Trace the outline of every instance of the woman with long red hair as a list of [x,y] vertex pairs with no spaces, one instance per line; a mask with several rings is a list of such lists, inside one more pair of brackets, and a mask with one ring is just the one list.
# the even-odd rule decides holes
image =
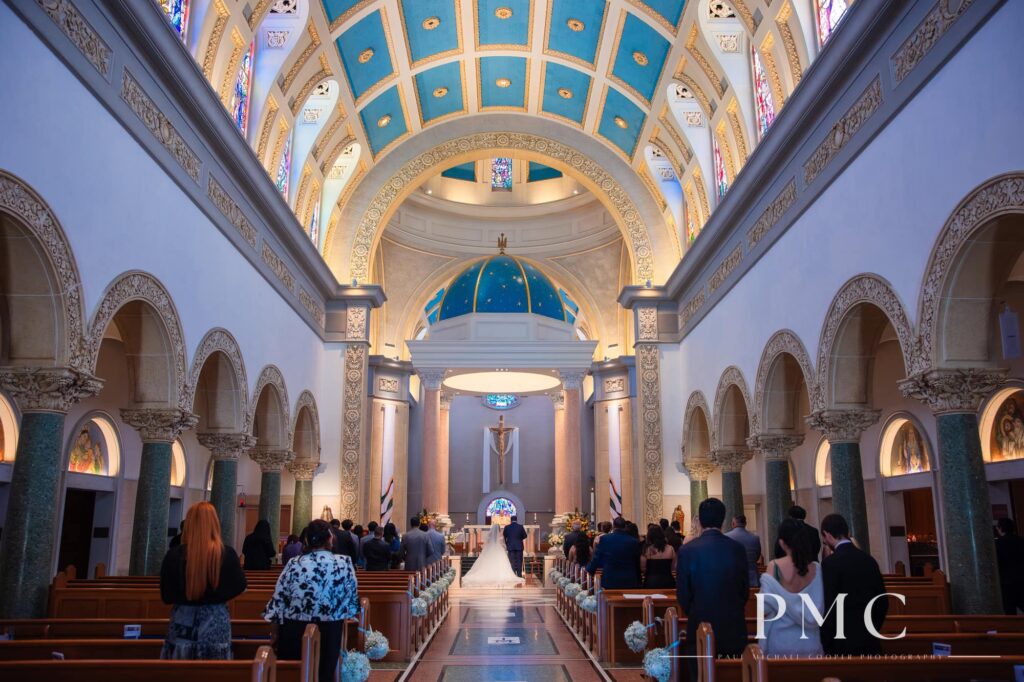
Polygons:
[[209,502],[199,502],[190,508],[185,518],[180,545],[170,549],[163,560],[160,579],[161,596],[164,602],[173,605],[168,632],[161,654],[162,659],[232,659],[230,619],[226,603],[246,590],[247,582],[235,550],[222,542],[220,523],[215,509]]

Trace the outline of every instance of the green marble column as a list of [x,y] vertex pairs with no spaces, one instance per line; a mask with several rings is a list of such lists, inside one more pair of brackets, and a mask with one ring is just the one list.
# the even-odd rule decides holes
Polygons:
[[[698,517],[698,509],[701,502],[708,498],[708,486],[706,480],[697,480],[691,479],[690,483],[691,509],[690,515],[691,523],[695,522]],[[684,534],[688,534],[689,530],[688,528],[681,529]]]
[[727,530],[731,528],[731,521],[734,516],[743,513],[743,498],[741,478],[741,473],[738,471],[723,471],[722,476],[723,496],[722,500],[726,508],[726,514],[724,528]]
[[143,442],[139,476],[136,496],[129,571],[130,575],[158,575],[168,543],[168,522],[171,464],[171,442]]
[[936,415],[937,429],[937,444],[945,537],[949,564],[947,572],[950,582],[954,614],[997,614],[1002,612],[999,583],[992,529],[993,517],[989,498],[976,413],[949,413]]
[[859,443],[855,442],[830,443],[829,455],[831,466],[833,506],[834,512],[843,516],[849,524],[851,535],[863,551],[870,553],[870,546],[864,484]]
[[309,524],[312,519],[312,480],[303,480],[295,479],[294,498],[292,508],[292,534],[296,535],[300,535],[303,529]]
[[225,544],[233,546],[235,541],[236,499],[238,460],[234,459],[215,459],[213,463],[213,470],[210,501],[216,510],[220,521],[222,538]]
[[774,546],[779,525],[787,515],[789,509],[792,505],[789,476],[788,460],[766,459],[766,500],[767,536],[769,540],[769,546]]
[[0,618],[45,618],[54,551],[57,545],[58,511],[63,479],[63,432],[65,415],[57,412],[30,412],[22,415],[10,489],[10,493],[0,552]]
[[261,483],[259,505],[259,520],[268,520],[271,530],[271,537],[276,548],[279,540],[280,528],[280,504],[281,470],[263,470],[261,476]]

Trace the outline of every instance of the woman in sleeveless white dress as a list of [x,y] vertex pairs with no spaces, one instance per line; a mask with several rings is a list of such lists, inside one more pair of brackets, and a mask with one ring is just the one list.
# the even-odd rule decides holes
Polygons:
[[517,576],[512,569],[499,525],[492,525],[480,553],[472,567],[462,578],[462,587],[515,587],[525,583],[525,579]]
[[[823,583],[820,564],[816,561],[807,533],[812,532],[806,525],[793,519],[786,519],[780,524],[778,535],[780,546],[786,551],[786,557],[770,563],[767,571],[760,577],[760,590],[764,597],[764,639],[759,643],[766,656],[808,657],[821,656],[823,652],[818,624],[813,616],[810,604],[804,604],[809,599],[820,616],[825,614]],[[780,561],[786,563],[785,570],[794,572],[792,578],[796,584],[804,581],[794,580],[811,574],[811,579],[799,591],[793,592],[786,588],[783,582],[789,582],[779,565]],[[775,619],[781,609],[779,599],[786,609],[780,618]],[[802,576],[797,575],[799,565],[806,567]]]

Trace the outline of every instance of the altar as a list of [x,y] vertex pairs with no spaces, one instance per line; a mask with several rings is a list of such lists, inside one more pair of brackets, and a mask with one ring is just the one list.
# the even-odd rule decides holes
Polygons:
[[[483,542],[485,535],[490,532],[491,524],[466,524],[460,532],[467,547],[470,554],[474,555],[478,554]],[[524,544],[524,555],[534,555],[539,553],[538,531],[540,526],[536,524],[523,525],[527,533],[527,538]]]

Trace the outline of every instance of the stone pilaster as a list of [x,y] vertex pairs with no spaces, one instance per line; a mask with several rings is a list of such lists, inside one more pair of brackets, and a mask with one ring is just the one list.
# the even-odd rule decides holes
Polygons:
[[22,415],[10,489],[6,518],[0,551],[0,618],[40,618],[46,615],[53,552],[57,546],[57,514],[63,479],[63,435],[65,415],[70,406],[97,393],[102,388],[102,381],[88,373],[72,368],[2,368],[0,372],[0,385],[16,402]]
[[642,456],[644,511],[643,524],[657,523],[663,512],[663,478],[662,469],[663,463],[660,376],[660,349],[656,344],[646,343],[637,343],[635,349],[637,360],[637,380],[639,400],[640,441]]
[[[704,457],[694,457],[686,460],[683,465],[690,480],[690,502],[691,508],[690,517],[694,522],[698,517],[698,509],[701,502],[708,498],[708,489],[707,480],[716,467],[711,459]],[[688,529],[681,529],[684,534],[688,533]]]
[[249,453],[249,457],[261,467],[261,484],[258,514],[260,520],[267,520],[271,528],[271,536],[276,546],[279,540],[280,532],[280,514],[281,472],[285,465],[294,460],[295,452],[285,449],[258,447]]
[[722,472],[723,502],[726,507],[726,527],[728,528],[733,517],[742,513],[744,509],[741,476],[741,471],[744,464],[752,458],[753,454],[750,450],[730,448],[712,451],[710,457],[718,465]]
[[792,451],[803,443],[805,436],[801,434],[760,434],[749,437],[747,441],[748,446],[761,453],[765,461],[767,535],[773,547],[779,524],[787,515],[792,502],[789,472],[789,462]]
[[131,575],[158,575],[167,546],[170,481],[172,453],[172,444],[182,432],[194,427],[198,421],[197,416],[179,408],[155,408],[151,409],[121,409],[122,421],[139,431],[143,444],[136,498],[129,571]]
[[213,470],[210,501],[215,508],[220,519],[222,535],[225,543],[232,546],[238,544],[235,536],[236,524],[236,497],[238,460],[241,455],[251,449],[256,443],[255,437],[244,433],[209,433],[199,433],[197,437],[200,444],[210,450],[213,463]]
[[900,382],[899,386],[904,395],[924,402],[935,414],[937,426],[937,446],[943,515],[950,521],[945,528],[946,547],[950,547],[947,570],[951,586],[954,613],[992,614],[1001,612],[999,580],[991,528],[993,520],[982,454],[977,413],[982,401],[1005,381],[1006,369],[968,369],[930,370],[916,374]]
[[[555,473],[556,494],[555,499],[555,513],[562,513],[582,508],[582,460],[581,437],[581,390],[585,372],[564,370],[560,372],[563,388],[562,392],[564,407],[561,417],[562,427],[561,439],[562,443],[561,453],[556,446]],[[560,437],[556,434],[556,443]]]
[[440,433],[442,424],[441,403],[441,387],[445,374],[444,369],[417,369],[423,389],[423,438],[422,497],[424,507],[431,512],[440,512],[442,506],[447,510],[447,494],[449,473],[447,457],[441,451],[441,438]]
[[295,481],[294,495],[292,506],[292,524],[291,533],[299,536],[304,528],[309,524],[313,517],[312,506],[312,482],[319,462],[308,459],[296,459],[286,465],[288,471],[292,473]]
[[829,453],[832,476],[833,507],[835,512],[843,516],[850,526],[851,534],[865,552],[870,552],[870,539],[868,527],[864,484],[859,441],[863,431],[878,421],[881,411],[867,408],[829,409],[815,411],[805,419],[809,427],[822,433],[831,445]]

